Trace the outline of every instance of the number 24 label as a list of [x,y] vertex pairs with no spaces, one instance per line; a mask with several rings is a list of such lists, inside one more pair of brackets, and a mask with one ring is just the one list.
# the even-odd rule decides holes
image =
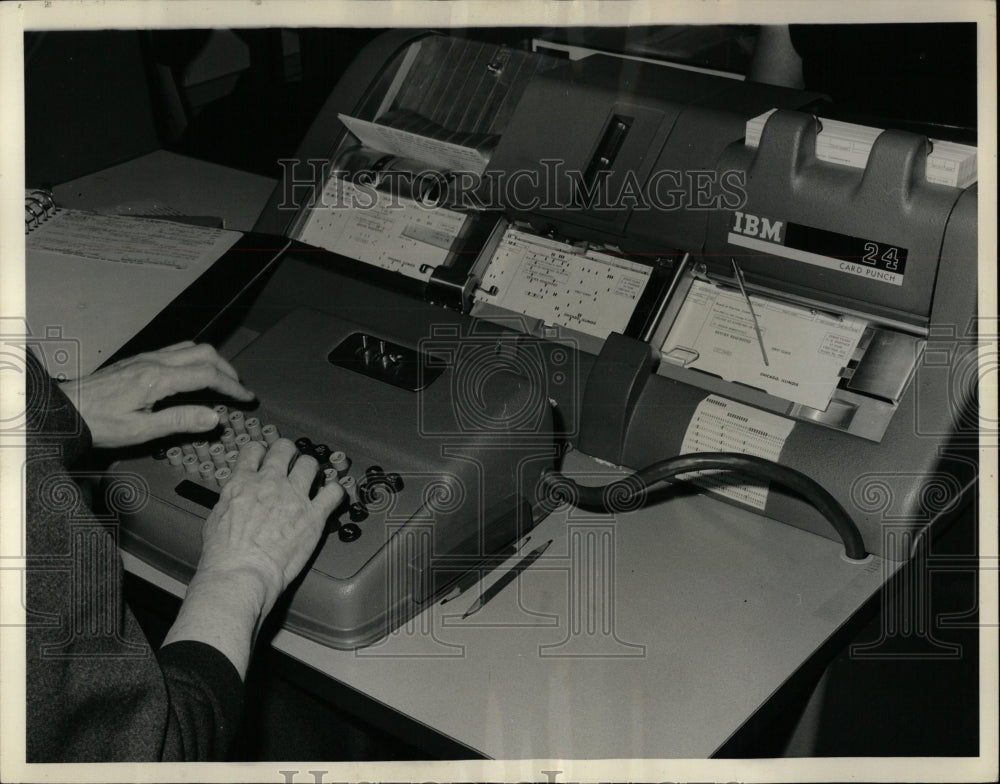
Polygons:
[[878,243],[870,242],[866,242],[864,247],[865,253],[862,260],[866,263],[871,264],[875,264],[881,259],[885,264],[885,269],[892,271],[896,271],[898,264],[898,249],[892,245],[879,256],[880,247]]

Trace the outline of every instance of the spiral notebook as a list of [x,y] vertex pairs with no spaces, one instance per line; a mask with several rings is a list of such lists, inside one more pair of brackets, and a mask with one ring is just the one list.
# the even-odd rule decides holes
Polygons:
[[76,345],[79,361],[76,371],[81,375],[93,372],[143,329],[231,249],[244,236],[241,232],[187,225],[176,221],[97,213],[60,208],[47,191],[35,190],[25,193],[25,276],[27,325],[32,335],[58,336]]

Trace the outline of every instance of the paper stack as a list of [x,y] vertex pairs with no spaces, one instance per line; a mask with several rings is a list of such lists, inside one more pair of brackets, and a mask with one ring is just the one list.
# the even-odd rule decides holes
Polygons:
[[[865,168],[875,139],[882,133],[883,129],[849,123],[820,117],[821,130],[817,137],[817,159],[858,168]],[[928,182],[962,188],[967,187],[977,181],[977,148],[948,141],[931,140],[933,147],[926,164],[926,178]],[[747,121],[745,144],[752,147],[758,146],[765,123],[776,108]]]

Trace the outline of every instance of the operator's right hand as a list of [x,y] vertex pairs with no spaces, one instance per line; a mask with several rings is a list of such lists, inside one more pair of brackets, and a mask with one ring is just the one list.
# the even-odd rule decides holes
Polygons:
[[199,579],[218,576],[229,580],[235,576],[252,589],[259,588],[262,616],[269,612],[277,598],[302,569],[315,549],[327,519],[345,496],[338,482],[326,483],[310,501],[309,493],[318,469],[317,461],[309,455],[298,455],[295,445],[287,439],[279,439],[267,449],[260,442],[252,441],[241,451],[231,478],[222,489],[219,500],[203,528],[203,548],[198,570]]

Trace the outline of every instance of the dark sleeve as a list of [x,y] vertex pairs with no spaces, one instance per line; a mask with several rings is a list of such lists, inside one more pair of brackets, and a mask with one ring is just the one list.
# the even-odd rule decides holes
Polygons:
[[217,649],[199,642],[175,643],[154,654],[122,596],[123,568],[117,545],[117,521],[95,515],[84,501],[78,480],[98,479],[97,475],[67,470],[91,444],[89,431],[63,390],[49,380],[37,362],[29,356],[26,389],[28,427],[25,484],[27,562],[26,587],[26,757],[29,762],[195,760],[224,759],[241,718],[243,685],[234,665]]
[[195,641],[182,641],[163,646],[156,655],[166,683],[170,704],[170,714],[165,737],[165,748],[171,750],[170,756],[176,759],[191,760],[224,759],[242,713],[243,685],[238,673],[230,661],[217,649],[207,644]]

